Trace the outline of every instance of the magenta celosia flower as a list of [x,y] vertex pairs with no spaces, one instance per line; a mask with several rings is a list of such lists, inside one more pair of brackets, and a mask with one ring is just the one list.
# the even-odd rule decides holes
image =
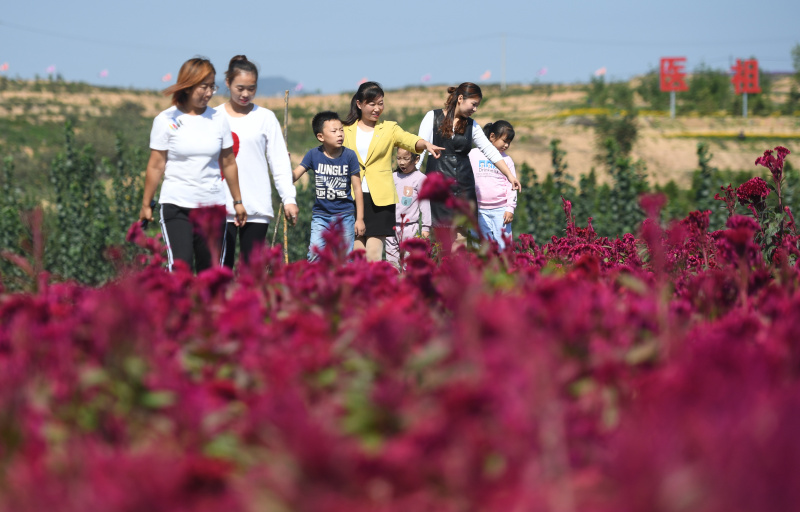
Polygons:
[[448,198],[452,196],[452,187],[455,182],[451,179],[446,177],[441,173],[437,172],[431,172],[425,179],[419,193],[418,198],[421,200],[426,199],[432,201],[445,202]]
[[711,211],[707,210],[705,211],[693,211],[682,221],[691,229],[704,234],[709,228]]
[[[564,507],[576,510],[792,510],[800,500],[800,380],[796,320],[800,311],[800,274],[791,265],[799,255],[796,235],[785,235],[768,268],[761,260],[760,225],[750,216],[731,216],[726,229],[708,234],[708,211],[696,212],[665,230],[654,217],[642,225],[642,237],[600,238],[589,223],[541,246],[525,233],[507,254],[458,252],[444,257],[422,238],[402,241],[406,270],[401,276],[388,265],[325,253],[322,264],[282,263],[280,248],[258,250],[236,276],[223,268],[194,277],[187,271],[168,273],[153,265],[124,275],[100,288],[46,282],[35,292],[0,295],[0,510],[77,512],[85,510],[171,512],[265,509],[336,512],[551,510]],[[135,228],[130,238],[147,245]],[[721,194],[737,203],[733,188]]]
[[784,212],[788,215],[790,224],[790,228],[792,232],[796,231],[796,225],[794,217],[792,212],[789,206],[784,206]]
[[729,216],[733,215],[735,211],[737,202],[735,196],[735,191],[730,184],[726,187],[723,186],[719,188],[724,194],[716,193],[713,199],[725,202],[728,213]]
[[721,236],[717,241],[717,246],[719,253],[722,258],[730,263],[737,264],[744,264],[748,266],[753,266],[761,263],[761,251],[759,246],[754,240],[755,233],[761,229],[758,223],[753,217],[739,215],[735,215],[728,219],[727,226],[729,228],[721,232]]
[[791,152],[786,148],[778,145],[774,150],[777,153],[777,157],[772,155],[773,150],[765,150],[764,155],[756,159],[755,164],[763,166],[769,169],[776,184],[780,184],[783,177],[783,173],[784,161],[786,157]]
[[220,250],[219,243],[215,242],[222,239],[221,235],[225,228],[226,216],[226,209],[224,205],[216,205],[214,206],[202,207],[191,210],[190,219],[194,227],[195,232],[202,236],[206,240],[211,256],[212,261],[219,261],[219,254]]
[[744,229],[752,231],[753,233],[760,230],[760,226],[756,220],[751,217],[740,215],[736,215],[731,217],[730,217],[726,223],[726,227],[733,229]]
[[665,194],[661,193],[653,193],[649,194],[642,194],[640,197],[640,205],[642,209],[646,213],[647,217],[656,219],[659,218],[661,211],[667,202],[667,198]]
[[740,185],[736,190],[736,195],[740,204],[745,205],[763,205],[765,198],[769,195],[770,191],[766,182],[761,177],[755,177]]

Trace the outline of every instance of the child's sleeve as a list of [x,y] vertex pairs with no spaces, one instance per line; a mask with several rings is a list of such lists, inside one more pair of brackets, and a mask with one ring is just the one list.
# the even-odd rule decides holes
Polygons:
[[[506,211],[513,214],[517,205],[517,191],[513,189],[511,183],[507,181],[506,185],[507,187],[507,196]],[[516,174],[515,165],[513,161],[509,156],[505,160],[508,167],[512,175],[517,176]]]
[[304,168],[309,170],[313,170],[312,151],[314,151],[314,149],[312,149],[307,152],[304,156],[300,164],[300,166],[304,167]]
[[169,140],[170,130],[168,120],[165,115],[159,115],[154,119],[150,137],[150,148],[154,150],[165,151],[169,149]]
[[[431,209],[429,200],[425,199],[420,201],[419,203],[422,221],[422,231],[430,231],[431,225]],[[426,177],[424,174],[422,178],[419,182],[417,192],[422,189],[422,185]]]
[[349,165],[348,174],[351,176],[356,176],[360,177],[360,164],[357,156],[354,151],[350,151],[349,156],[350,156],[349,161]]

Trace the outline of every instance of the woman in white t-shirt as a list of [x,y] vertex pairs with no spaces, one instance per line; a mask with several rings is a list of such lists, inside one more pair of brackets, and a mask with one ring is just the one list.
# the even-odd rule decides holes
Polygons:
[[195,228],[191,212],[199,207],[225,204],[225,195],[220,168],[232,196],[237,225],[245,225],[247,214],[242,204],[238,181],[238,175],[230,127],[224,115],[207,106],[216,89],[214,67],[208,59],[192,58],[182,65],[175,85],[165,89],[164,94],[172,96],[172,107],[160,113],[154,120],[150,138],[151,152],[147,167],[140,220],[153,221],[153,214],[151,204],[160,180],[164,177],[159,200],[161,206],[160,221],[167,250],[169,271],[173,269],[175,260],[182,260],[199,272],[213,266],[208,243],[219,243],[221,248],[222,241],[206,241]]
[[239,181],[245,208],[248,213],[248,223],[239,227],[235,222],[235,212],[233,208],[233,196],[228,191],[226,204],[228,215],[222,259],[225,265],[233,269],[237,235],[241,256],[246,263],[252,250],[257,245],[265,245],[269,224],[274,216],[269,173],[273,176],[275,186],[283,203],[286,220],[290,225],[296,224],[299,210],[296,204],[296,192],[293,182],[291,165],[279,122],[273,112],[253,103],[257,88],[258,68],[243,55],[237,55],[231,59],[226,75],[226,84],[231,93],[229,101],[217,107],[217,111],[225,115],[231,128],[234,141],[234,153],[239,171]]

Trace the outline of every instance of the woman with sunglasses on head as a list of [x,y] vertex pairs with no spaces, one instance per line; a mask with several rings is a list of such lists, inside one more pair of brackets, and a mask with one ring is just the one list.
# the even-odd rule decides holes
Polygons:
[[236,241],[238,236],[241,257],[246,263],[254,247],[266,243],[269,224],[274,216],[269,174],[272,173],[276,188],[284,205],[285,220],[291,225],[296,224],[299,210],[296,204],[296,190],[293,184],[292,169],[285,142],[281,133],[281,126],[273,112],[253,103],[257,89],[258,68],[242,54],[232,57],[224,79],[230,92],[230,100],[215,109],[224,114],[230,125],[234,138],[234,149],[245,208],[248,212],[248,223],[244,226],[236,226],[232,195],[227,193],[227,225],[222,258],[225,265],[233,269]]
[[[191,217],[193,210],[203,206],[224,205],[226,197],[223,188],[227,185],[234,200],[235,222],[240,226],[245,224],[247,215],[242,203],[238,180],[238,172],[233,149],[233,140],[228,122],[223,114],[207,106],[217,88],[215,84],[215,69],[209,60],[197,57],[186,61],[181,67],[176,84],[164,90],[164,95],[172,95],[172,106],[154,118],[150,139],[151,154],[147,166],[140,220],[153,221],[152,200],[163,175],[160,197],[160,220],[168,257],[168,268],[172,271],[175,260],[183,261],[197,272],[210,268],[212,264],[208,243],[222,244],[222,240],[207,240],[196,230]],[[223,184],[220,168],[225,179]]]

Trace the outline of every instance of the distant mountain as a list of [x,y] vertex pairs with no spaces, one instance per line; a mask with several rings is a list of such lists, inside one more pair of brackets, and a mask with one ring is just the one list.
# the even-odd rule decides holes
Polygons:
[[[259,77],[257,92],[258,96],[273,96],[278,95],[282,96],[286,89],[292,91],[298,82],[290,81],[283,77],[273,76],[262,77]],[[217,83],[221,91],[227,92],[227,88],[224,82],[224,74],[223,79]]]

